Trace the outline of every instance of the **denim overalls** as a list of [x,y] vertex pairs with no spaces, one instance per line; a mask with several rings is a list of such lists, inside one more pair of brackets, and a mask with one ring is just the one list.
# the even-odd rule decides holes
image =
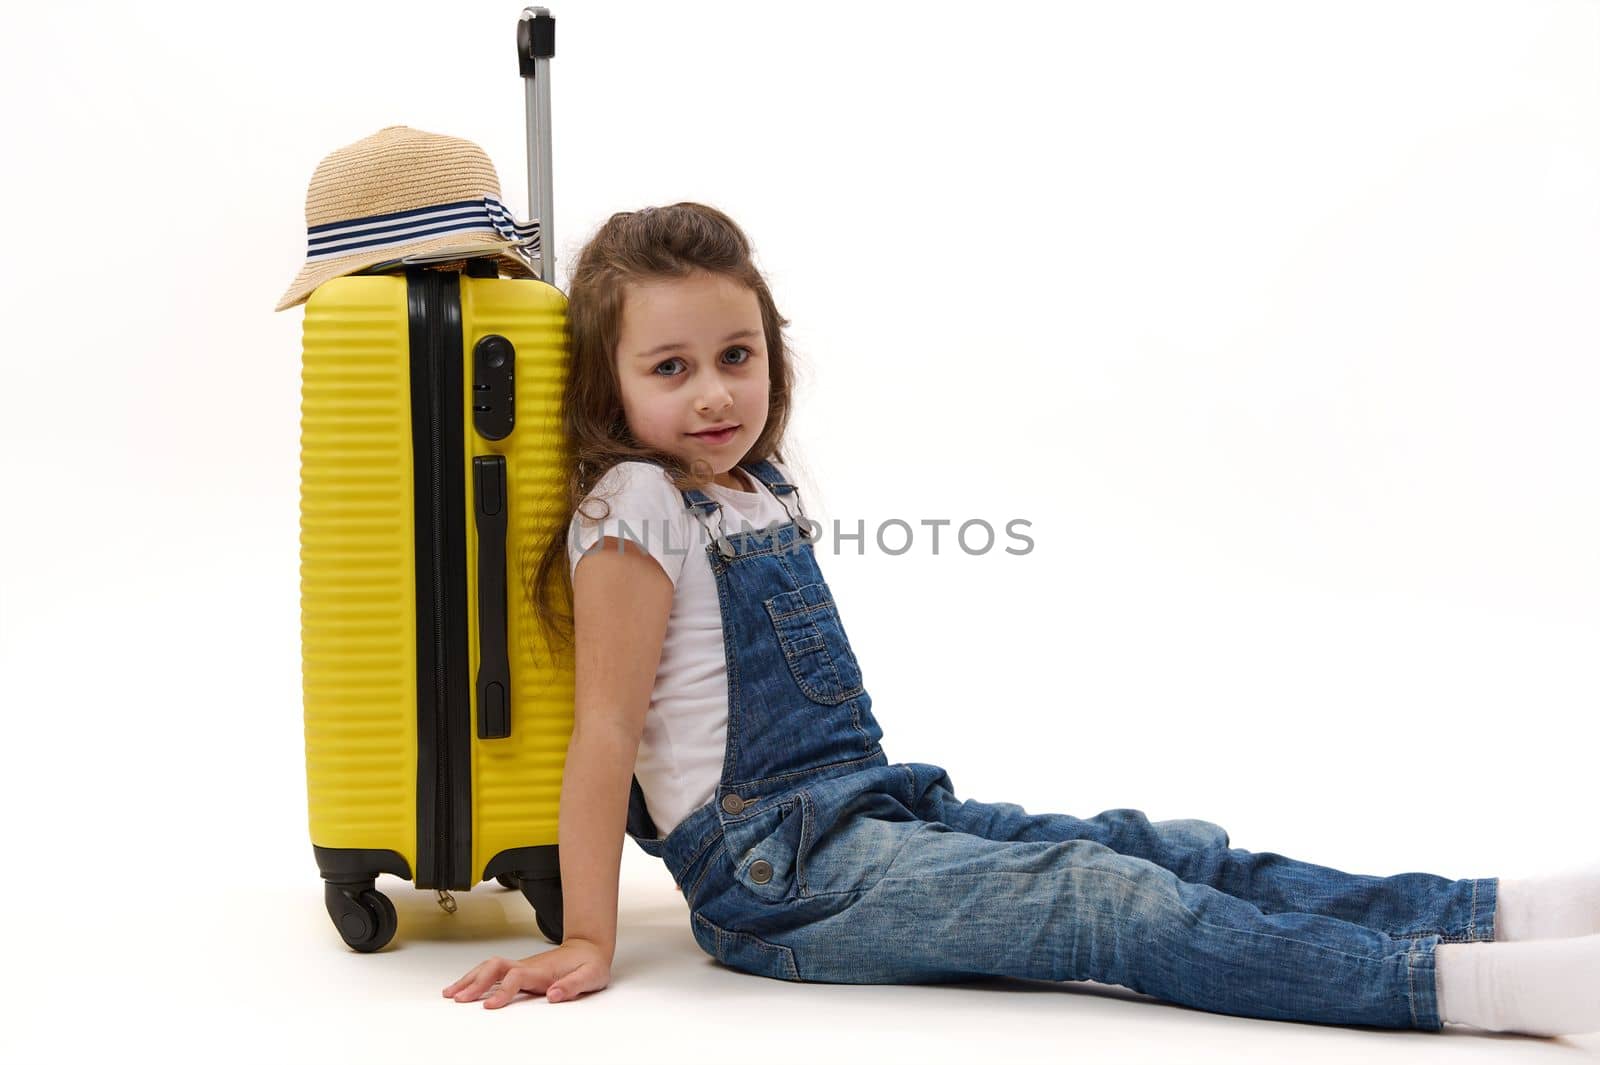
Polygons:
[[[783,502],[791,520],[764,530],[720,531],[720,504],[699,491],[683,492],[685,503],[714,535],[706,548],[719,595],[727,662],[729,714],[723,773],[714,797],[660,840],[635,779],[629,801],[627,834],[647,852],[664,860],[689,904],[694,937],[706,953],[736,970],[785,980],[840,983],[930,983],[998,976],[1117,984],[1166,1001],[1237,1016],[1440,1031],[1433,963],[1438,942],[1492,941],[1498,882],[1495,878],[1454,880],[1417,872],[1381,877],[1350,874],[1272,853],[1232,849],[1223,827],[1195,819],[1152,822],[1138,809],[1111,809],[1089,819],[1026,812],[1020,805],[957,799],[946,771],[930,763],[888,764],[861,673],[806,534],[815,535],[786,500],[796,490],[766,461],[744,466]],[[985,713],[973,727],[1026,729],[1026,719]]]

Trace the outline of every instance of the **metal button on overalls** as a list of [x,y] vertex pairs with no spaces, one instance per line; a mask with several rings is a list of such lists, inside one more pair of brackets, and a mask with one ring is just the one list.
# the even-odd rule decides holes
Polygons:
[[745,805],[742,799],[736,794],[728,794],[722,801],[721,805],[724,811],[730,814],[737,814],[741,813]]
[[751,864],[749,871],[752,881],[758,884],[765,884],[769,882],[772,876],[772,866],[765,860],[757,860]]

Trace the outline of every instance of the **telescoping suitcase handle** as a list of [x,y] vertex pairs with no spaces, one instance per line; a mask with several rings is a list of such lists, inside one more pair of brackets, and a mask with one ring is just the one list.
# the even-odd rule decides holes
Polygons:
[[[511,735],[510,666],[507,642],[506,514],[509,485],[505,456],[493,455],[474,458],[474,515],[479,538],[477,585],[479,605],[480,664],[476,682],[478,701],[478,738],[503,740]],[[538,223],[539,278],[554,287],[555,263],[552,212],[549,63],[554,54],[554,19],[544,7],[531,7],[524,10],[517,27],[518,66],[525,84],[529,178],[529,211]],[[473,367],[474,388],[493,389],[496,376],[487,371],[503,367],[507,383],[514,354],[504,338],[488,337],[475,348]],[[495,425],[490,433],[480,419],[476,427],[492,439],[501,439],[511,426]]]
[[517,31],[517,45],[520,73],[524,80],[527,123],[527,148],[529,179],[529,209],[539,224],[540,279],[555,286],[555,245],[553,233],[552,174],[550,120],[551,109],[549,63],[555,52],[555,20],[544,7],[528,7],[522,12]]

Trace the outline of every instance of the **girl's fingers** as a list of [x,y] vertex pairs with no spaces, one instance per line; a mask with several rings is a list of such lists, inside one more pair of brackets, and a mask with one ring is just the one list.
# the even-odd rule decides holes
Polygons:
[[513,964],[505,959],[496,957],[483,962],[444,990],[444,996],[455,998],[460,1001],[474,1001],[487,988],[497,980]]
[[516,962],[497,957],[484,962],[445,989],[443,993],[459,1002],[475,1001],[488,992],[488,997],[482,1000],[485,1008],[497,1009],[511,1002],[522,992],[548,995],[553,988],[557,993],[549,997],[551,1001],[567,1001],[579,997],[581,993],[604,987],[594,964],[588,963],[564,968],[557,962]]
[[592,964],[584,964],[552,981],[546,991],[546,997],[553,1002],[562,1002],[577,999],[582,993],[596,989],[595,968]]
[[483,1003],[484,1008],[493,1009],[500,1008],[516,998],[522,989],[534,989],[535,982],[541,982],[533,971],[524,967],[513,968],[502,976],[498,986]]
[[483,968],[489,963],[485,962],[474,967],[466,974],[447,987],[442,994],[448,997],[454,997],[462,992],[476,979]]

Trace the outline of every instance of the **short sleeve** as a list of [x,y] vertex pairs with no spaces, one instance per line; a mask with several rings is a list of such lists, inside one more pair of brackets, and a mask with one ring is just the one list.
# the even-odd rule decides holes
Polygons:
[[617,464],[605,473],[574,514],[568,535],[569,575],[574,575],[579,561],[591,550],[605,550],[598,546],[606,536],[632,541],[656,559],[676,588],[692,543],[691,517],[680,494],[661,467],[647,462],[628,461]]

